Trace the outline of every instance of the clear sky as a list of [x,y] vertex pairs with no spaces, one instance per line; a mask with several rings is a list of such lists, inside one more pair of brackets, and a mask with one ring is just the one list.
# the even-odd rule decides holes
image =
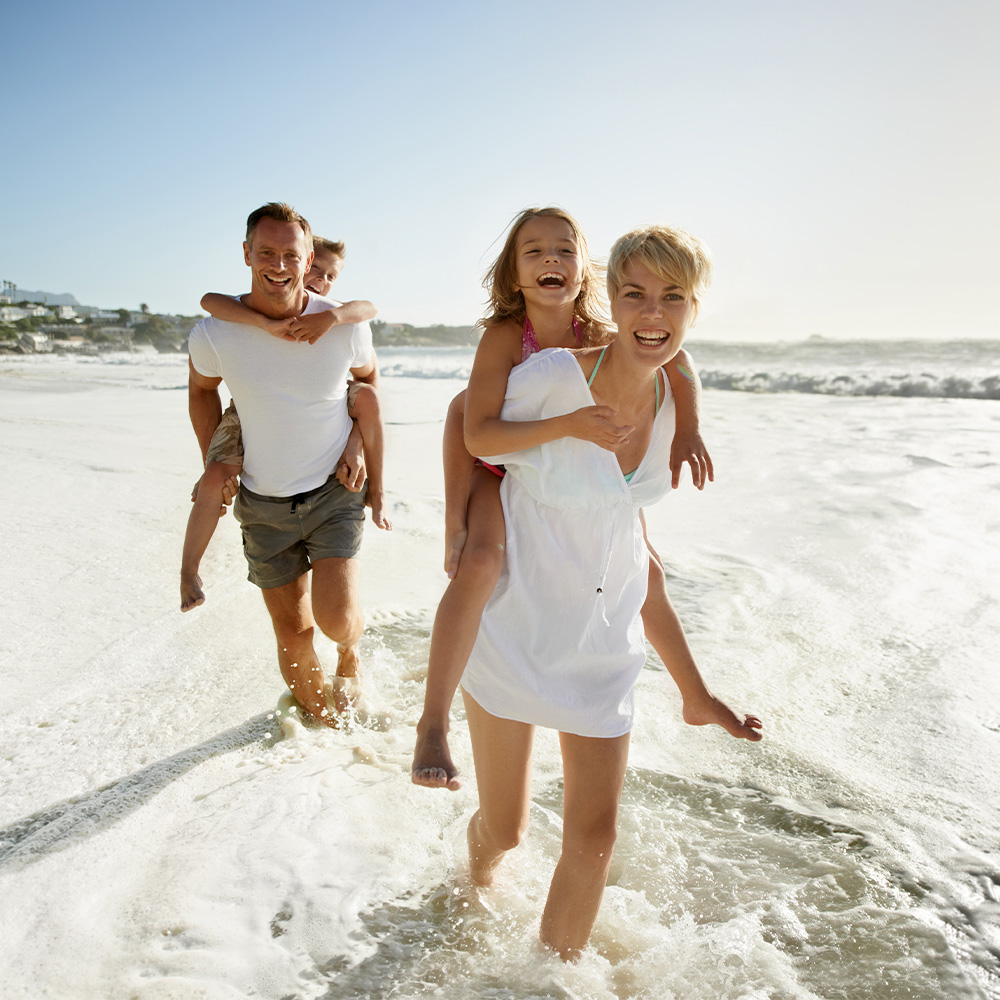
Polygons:
[[0,130],[0,277],[27,289],[72,293],[85,304],[194,314],[203,290],[242,291],[249,283],[240,248],[246,214],[265,200],[289,200],[321,234],[346,240],[349,255],[336,294],[374,299],[387,322],[461,324],[476,320],[485,297],[479,281],[511,216],[527,205],[560,204],[579,219],[597,256],[633,224],[657,220],[688,228],[712,247],[718,272],[700,321],[701,333],[723,337],[1000,336],[1000,59],[1000,5],[994,0],[683,0],[575,0],[571,3],[365,0],[353,3],[173,0],[169,3],[35,1],[0,6],[2,126]]

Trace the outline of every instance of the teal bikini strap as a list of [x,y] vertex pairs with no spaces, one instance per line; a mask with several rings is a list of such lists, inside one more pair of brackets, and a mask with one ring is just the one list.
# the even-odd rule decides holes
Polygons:
[[588,381],[588,388],[591,387],[594,380],[597,374],[609,345],[606,345],[602,351],[596,364]]

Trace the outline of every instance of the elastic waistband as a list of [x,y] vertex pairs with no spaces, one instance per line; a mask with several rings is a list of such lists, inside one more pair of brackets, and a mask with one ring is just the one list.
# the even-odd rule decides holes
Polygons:
[[251,491],[241,484],[239,491],[253,500],[272,503],[290,503],[294,506],[328,487],[332,481],[336,481],[336,475],[332,474],[322,485],[295,495],[278,497],[258,494]]

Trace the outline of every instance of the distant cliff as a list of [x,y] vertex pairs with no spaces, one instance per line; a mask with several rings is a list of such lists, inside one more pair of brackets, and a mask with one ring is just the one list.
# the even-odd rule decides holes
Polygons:
[[13,290],[4,289],[3,294],[8,295],[12,301],[19,302],[24,301],[49,305],[58,305],[79,306],[80,304],[72,294],[66,293],[57,294],[43,291],[30,291],[17,287]]

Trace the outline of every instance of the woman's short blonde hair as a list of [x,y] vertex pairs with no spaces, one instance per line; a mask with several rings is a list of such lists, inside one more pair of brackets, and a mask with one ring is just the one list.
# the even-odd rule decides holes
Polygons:
[[624,269],[631,261],[638,260],[661,279],[670,280],[690,294],[696,305],[711,283],[713,265],[711,252],[700,240],[683,230],[660,225],[650,225],[637,228],[619,238],[612,247],[607,267],[607,286],[609,299],[613,304],[624,281]]

